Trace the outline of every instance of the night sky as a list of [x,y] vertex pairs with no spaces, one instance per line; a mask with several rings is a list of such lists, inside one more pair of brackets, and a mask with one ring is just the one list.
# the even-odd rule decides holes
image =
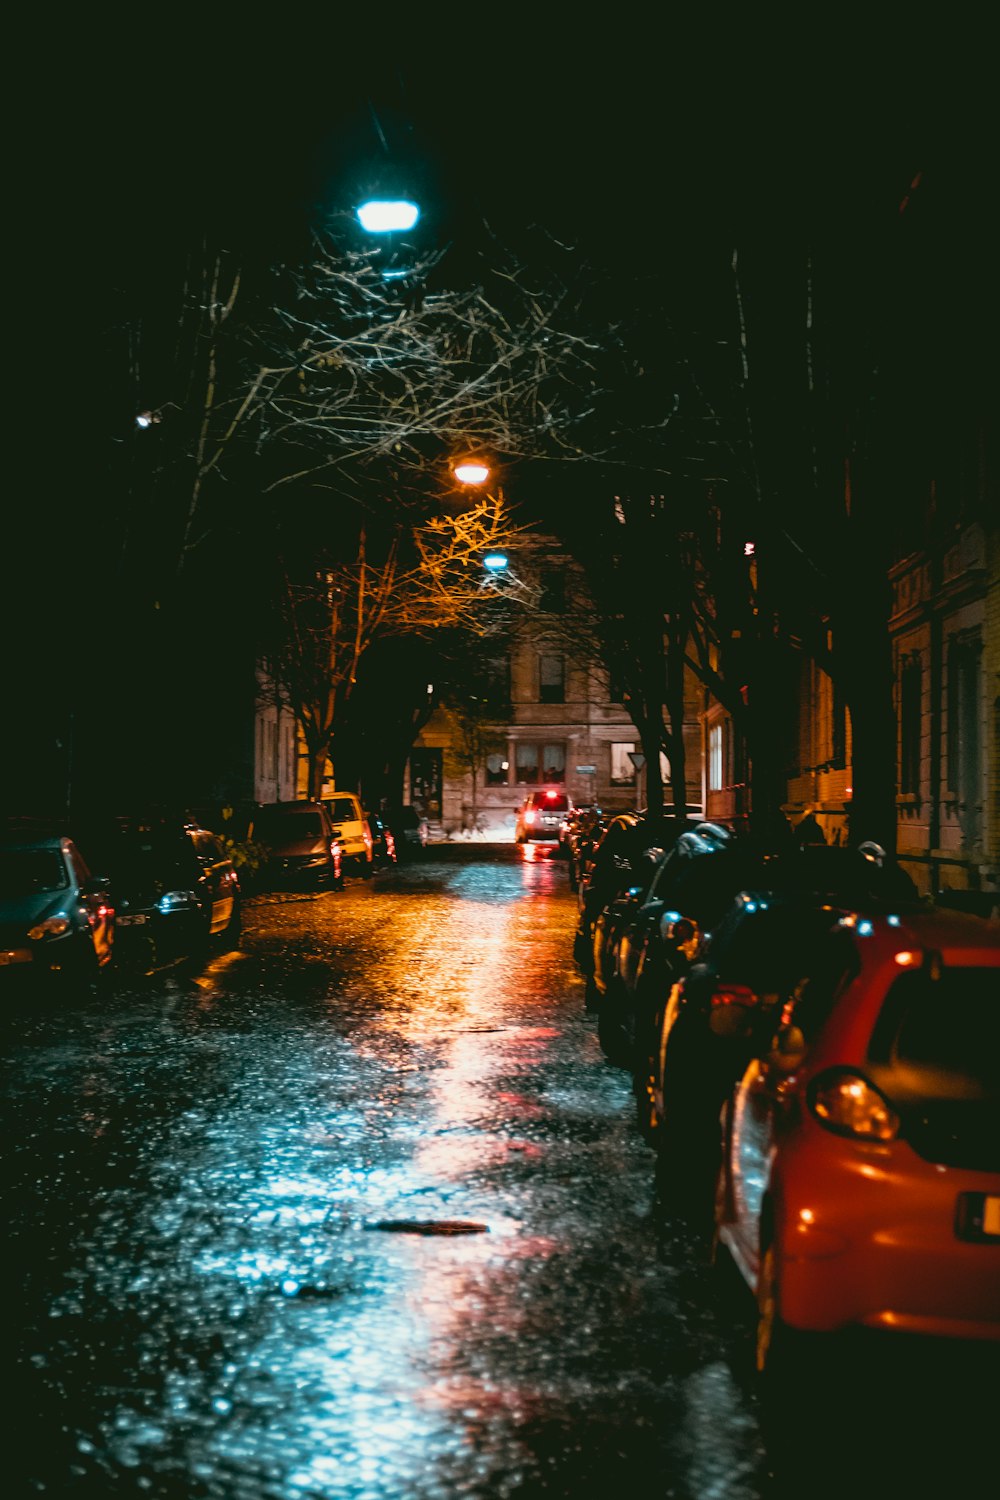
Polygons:
[[722,11],[696,14],[632,7],[592,14],[578,7],[350,12],[327,6],[266,16],[180,19],[164,11],[32,23],[35,36],[10,54],[15,121],[10,190],[19,206],[10,237],[16,256],[7,312],[17,404],[7,432],[9,465],[19,476],[6,522],[8,639],[15,640],[11,696],[30,739],[39,707],[60,693],[59,662],[82,648],[93,676],[113,675],[114,643],[102,638],[103,602],[89,590],[88,549],[108,547],[102,505],[115,431],[106,332],[118,299],[154,314],[175,293],[178,258],[203,236],[263,263],[296,253],[310,227],[347,208],[387,169],[420,198],[427,243],[456,245],[482,217],[504,238],[539,221],[610,278],[635,305],[651,294],[683,310],[712,296],[715,279],[737,245],[780,279],[788,246],[815,244],[851,260],[898,211],[915,178],[934,207],[931,299],[973,334],[993,320],[988,240],[997,180],[993,49],[984,28],[952,9],[936,30],[918,29],[911,11],[873,23],[869,14],[730,19]]

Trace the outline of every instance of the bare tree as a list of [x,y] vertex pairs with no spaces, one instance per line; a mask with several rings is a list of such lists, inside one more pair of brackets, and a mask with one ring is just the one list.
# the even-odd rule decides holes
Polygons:
[[308,751],[310,796],[318,796],[334,741],[338,720],[351,700],[363,658],[376,642],[394,636],[425,636],[449,629],[475,637],[488,635],[497,622],[490,605],[499,587],[509,602],[511,582],[499,583],[481,564],[488,551],[509,546],[519,533],[499,496],[489,496],[459,515],[436,516],[415,525],[400,520],[388,531],[381,527],[373,546],[364,523],[356,532],[356,550],[350,559],[318,554],[308,572],[296,572],[281,563],[275,628],[269,651],[270,670],[283,691],[300,727]]

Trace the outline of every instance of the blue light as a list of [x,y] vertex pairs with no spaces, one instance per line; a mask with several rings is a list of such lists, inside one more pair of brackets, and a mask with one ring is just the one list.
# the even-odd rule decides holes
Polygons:
[[856,929],[859,936],[867,936],[872,935],[874,929],[872,921],[865,919],[858,922]]
[[495,573],[503,571],[508,567],[508,560],[507,555],[501,552],[495,552],[486,554],[483,560],[483,566],[489,571]]
[[887,917],[887,922],[889,926],[898,928],[901,924],[901,918],[897,915],[894,914]]
[[357,216],[362,227],[369,233],[386,233],[412,229],[419,217],[419,209],[417,205],[407,200],[371,200],[358,207]]

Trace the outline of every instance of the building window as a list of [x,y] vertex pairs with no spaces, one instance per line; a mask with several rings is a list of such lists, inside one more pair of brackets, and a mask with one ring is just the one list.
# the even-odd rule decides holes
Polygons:
[[980,666],[981,642],[970,636],[951,641],[947,657],[947,770],[948,790],[955,795],[960,823],[966,842],[975,843],[980,833],[982,793],[981,783],[982,765],[980,738],[980,705],[981,695]]
[[611,746],[611,760],[610,781],[613,786],[632,786],[635,781],[635,769],[629,757],[636,748],[634,742],[613,742]]
[[542,655],[540,659],[539,676],[539,701],[543,703],[563,703],[565,699],[565,667],[564,658],[560,655]]
[[508,705],[510,701],[510,656],[503,655],[490,658],[485,664],[485,672],[484,689],[488,700],[493,707],[497,708]]
[[515,753],[516,782],[520,785],[532,785],[540,782],[564,784],[566,772],[565,745],[560,743],[544,743],[518,742]]
[[509,762],[505,755],[498,753],[492,753],[486,757],[485,779],[486,785],[507,785],[509,777]]
[[724,783],[724,725],[720,722],[711,726],[709,733],[709,791],[722,791]]
[[566,576],[564,570],[546,569],[540,574],[540,589],[539,608],[543,611],[551,613],[561,613],[565,611],[566,591]]
[[903,662],[900,680],[900,791],[904,794],[918,794],[920,790],[920,768],[922,717],[922,670],[919,656],[910,656]]

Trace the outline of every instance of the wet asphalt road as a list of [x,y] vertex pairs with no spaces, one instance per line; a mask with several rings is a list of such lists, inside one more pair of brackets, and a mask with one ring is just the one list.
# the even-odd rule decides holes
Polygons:
[[[927,1477],[931,1461],[966,1459],[979,1438],[978,1373],[945,1411],[937,1356],[924,1421],[945,1424],[917,1464],[903,1457],[921,1427],[921,1383],[901,1401],[897,1375],[863,1353],[838,1369],[833,1403],[813,1392],[784,1425],[762,1413],[748,1367],[748,1308],[721,1292],[707,1264],[703,1231],[662,1200],[649,1152],[634,1130],[629,1078],[603,1061],[570,952],[575,907],[561,863],[545,858],[492,861],[467,855],[402,868],[335,893],[255,897],[246,907],[244,947],[196,973],[165,972],[72,1005],[11,1001],[3,1013],[8,1451],[17,1494],[292,1500],[448,1500],[452,1497],[641,1495],[749,1500],[774,1493],[816,1494],[839,1463],[857,1493],[881,1493],[882,1471]],[[881,1467],[865,1445],[883,1442]]]

